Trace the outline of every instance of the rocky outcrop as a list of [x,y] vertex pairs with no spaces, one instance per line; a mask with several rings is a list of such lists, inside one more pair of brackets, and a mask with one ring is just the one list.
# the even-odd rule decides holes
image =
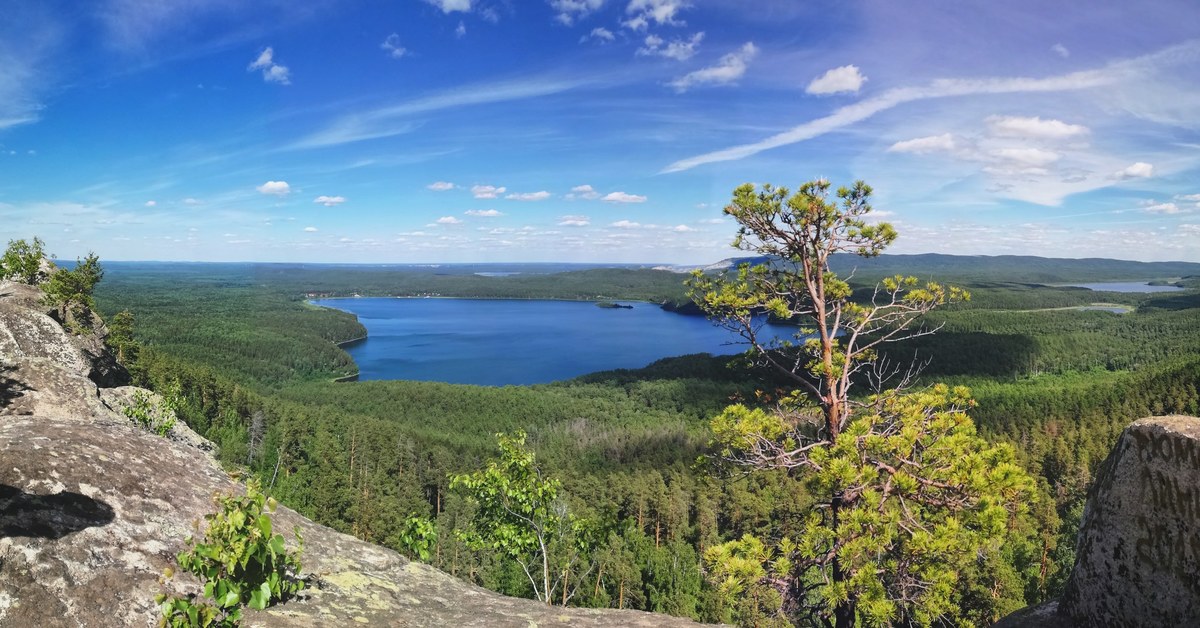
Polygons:
[[[81,350],[49,326],[28,292],[0,286],[0,628],[75,626],[153,626],[159,618],[153,595],[163,590],[179,594],[200,592],[200,583],[183,573],[164,583],[160,579],[206,514],[215,510],[212,496],[241,490],[206,450],[212,445],[180,424],[167,439],[135,427],[120,411],[146,392],[131,388],[99,388],[89,377],[92,365],[80,363]],[[311,583],[299,597],[261,612],[248,612],[242,624],[249,626],[572,626],[687,626],[691,621],[641,612],[558,608],[492,593],[390,551],[314,523],[282,506],[274,513],[275,528],[288,536],[297,528],[304,540],[302,576]]]
[[1200,624],[1200,419],[1181,415],[1144,418],[1127,427],[1100,469],[1088,497],[1077,542],[1076,562],[1062,599],[1012,615],[998,625],[1006,626],[1191,626]]

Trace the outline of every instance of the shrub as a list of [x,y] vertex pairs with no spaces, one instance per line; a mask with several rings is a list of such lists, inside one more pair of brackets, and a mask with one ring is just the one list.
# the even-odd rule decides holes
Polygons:
[[197,601],[197,596],[175,597],[160,594],[157,599],[162,612],[159,626],[182,627],[226,627],[239,625],[244,606],[260,610],[285,599],[301,590],[305,584],[296,577],[301,569],[300,550],[288,552],[282,535],[273,533],[270,514],[276,507],[275,499],[264,497],[258,480],[250,480],[244,496],[231,495],[215,498],[221,508],[217,512],[206,516],[207,528],[203,542],[188,538],[189,549],[176,556],[181,568],[199,577],[204,584],[204,601]]

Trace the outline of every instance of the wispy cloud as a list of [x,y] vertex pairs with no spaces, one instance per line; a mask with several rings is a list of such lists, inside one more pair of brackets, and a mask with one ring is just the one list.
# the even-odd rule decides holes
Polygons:
[[559,22],[565,25],[570,26],[580,19],[585,17],[601,8],[604,4],[606,0],[548,0],[550,7],[556,12],[555,19]]
[[742,77],[745,73],[751,60],[758,54],[758,49],[752,42],[748,42],[736,51],[722,56],[715,65],[691,72],[670,82],[670,86],[680,93],[699,85],[725,85],[733,83]]
[[523,193],[515,193],[507,195],[505,199],[521,201],[540,201],[548,199],[552,196],[549,191],[537,191],[539,192]]
[[331,207],[339,205],[347,200],[341,196],[332,196],[322,195],[315,198],[313,202],[317,204],[321,204],[327,207]]
[[426,186],[426,188],[435,191],[447,191],[455,189],[456,185],[454,183],[443,181],[437,181]]
[[504,214],[494,209],[480,210],[474,209],[465,211],[464,214],[466,215],[478,217],[496,217],[503,216]]
[[424,0],[428,3],[440,9],[447,14],[454,12],[470,12],[472,9],[472,0]]
[[409,51],[401,45],[400,38],[397,33],[390,33],[380,45],[381,49],[385,50],[392,59],[399,59],[405,56]]
[[650,24],[679,26],[685,23],[677,17],[680,12],[692,6],[687,0],[631,0],[627,6],[626,13],[631,16],[621,24],[627,28],[634,30],[645,30]]
[[324,129],[299,140],[288,148],[297,149],[323,147],[394,136],[410,132],[414,127],[414,123],[406,119],[412,116],[456,108],[522,100],[552,95],[589,85],[589,81],[581,79],[562,79],[543,76],[496,82],[477,83],[414,99],[395,105],[343,116]]
[[[679,172],[707,164],[741,159],[768,150],[800,142],[858,123],[879,113],[903,104],[925,100],[977,95],[1056,92],[1093,89],[1142,80],[1162,65],[1180,65],[1194,61],[1200,54],[1200,40],[1194,40],[1140,57],[1118,61],[1101,68],[1042,78],[1017,77],[961,78],[938,79],[922,86],[893,88],[878,95],[837,109],[829,115],[805,122],[790,129],[759,141],[710,152],[677,161],[665,167],[663,173]],[[1182,119],[1171,112],[1151,111],[1144,105],[1129,104],[1128,112],[1141,117],[1182,124]]]
[[1115,173],[1113,177],[1118,180],[1124,180],[1140,178],[1148,178],[1154,175],[1154,165],[1144,162],[1137,162]]
[[266,47],[259,55],[256,59],[247,66],[247,71],[261,70],[264,81],[278,83],[284,85],[290,85],[290,70],[285,66],[279,64],[274,61],[274,52],[272,47]]
[[1060,76],[1039,79],[1029,78],[940,79],[925,86],[894,88],[879,95],[837,109],[831,114],[802,124],[760,141],[711,152],[677,161],[664,168],[664,173],[677,172],[712,163],[742,159],[763,151],[804,141],[859,122],[902,104],[929,99],[971,95],[1078,90],[1098,87],[1118,80],[1114,73],[1101,70],[1088,70]]
[[689,39],[674,39],[668,43],[662,38],[653,34],[648,35],[644,38],[643,45],[636,52],[636,56],[659,56],[680,61],[684,61],[695,55],[700,44],[704,40],[705,33],[701,31],[694,34]]

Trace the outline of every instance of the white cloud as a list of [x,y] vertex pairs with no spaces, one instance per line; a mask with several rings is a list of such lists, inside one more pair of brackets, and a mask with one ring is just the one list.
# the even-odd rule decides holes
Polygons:
[[482,210],[476,210],[468,210],[464,212],[466,215],[480,217],[497,217],[505,214],[494,209]]
[[1057,161],[1062,157],[1059,153],[1038,148],[1003,148],[992,151],[992,155],[1002,160],[1035,167],[1048,165]]
[[702,224],[722,224],[726,222],[726,220],[721,218],[712,218],[708,219],[705,219],[698,221]]
[[461,220],[455,217],[451,216],[445,216],[437,219],[435,222],[440,225],[455,225],[463,223]]
[[565,25],[570,26],[576,21],[583,18],[601,8],[606,0],[548,0],[549,5],[556,13],[555,19]]
[[568,215],[564,216],[561,216],[557,226],[566,226],[579,227],[588,226],[590,223],[590,219],[588,216],[576,215]]
[[461,38],[466,35],[466,27],[464,22],[461,20],[455,30],[456,37]]
[[537,191],[539,192],[525,193],[514,193],[506,196],[507,200],[530,201],[538,201],[545,200],[551,197],[551,193],[547,191]]
[[157,204],[157,202],[153,200],[149,200],[145,202],[144,206],[147,207],[155,207]]
[[1123,180],[1135,178],[1147,178],[1153,176],[1153,165],[1143,162],[1135,162],[1135,163],[1115,173],[1113,177],[1119,180]]
[[490,185],[475,185],[470,189],[475,199],[494,199],[506,192],[507,188],[505,187],[498,187]]
[[468,84],[394,105],[342,116],[327,127],[298,141],[286,148],[293,149],[321,147],[395,136],[410,132],[416,125],[408,119],[419,115],[455,108],[531,99],[564,92],[589,84],[587,79],[562,79],[551,76],[531,76],[515,80]]
[[582,44],[590,39],[603,43],[611,42],[615,40],[615,35],[609,30],[603,27],[596,27],[587,35],[582,36],[579,41]]
[[384,50],[388,52],[389,56],[395,59],[403,58],[408,53],[407,49],[400,44],[400,36],[396,33],[392,33],[384,40],[380,47]]
[[285,66],[275,63],[273,55],[273,47],[267,47],[260,54],[247,68],[247,71],[261,70],[264,81],[279,83],[285,85],[290,85],[290,70]]
[[1149,213],[1170,214],[1177,214],[1184,210],[1171,201],[1166,203],[1158,203],[1148,205],[1142,208],[1142,211]]
[[724,85],[732,83],[744,75],[750,62],[759,52],[752,42],[747,42],[739,50],[722,56],[715,65],[691,72],[668,83],[680,94],[697,85]]
[[1061,57],[1066,58],[1070,56],[1070,52],[1062,43],[1057,43],[1049,49]]
[[629,229],[641,227],[642,225],[639,223],[627,220],[621,220],[610,224],[611,228],[612,227],[623,229]]
[[953,151],[956,147],[956,141],[953,135],[948,132],[940,135],[917,138],[897,142],[888,148],[888,152],[894,152],[924,154],[932,152]]
[[304,228],[305,233],[306,232],[317,232],[318,230],[317,228],[310,226]]
[[846,65],[829,70],[819,77],[813,79],[806,88],[806,92],[810,94],[819,95],[850,92],[855,93],[859,91],[862,85],[867,79],[855,65]]
[[438,181],[425,186],[429,189],[435,191],[448,191],[456,188],[454,183],[443,181]]
[[256,186],[256,189],[259,193],[278,196],[284,196],[290,193],[291,190],[289,184],[285,181],[268,181],[260,186]]
[[890,89],[879,95],[839,108],[829,115],[809,121],[759,141],[710,152],[677,161],[664,168],[663,172],[676,172],[690,169],[705,164],[742,159],[763,151],[811,139],[864,120],[904,103],[930,99],[983,94],[1054,92],[1094,88],[1110,84],[1119,78],[1118,73],[1099,70],[1088,70],[1057,76],[1037,79],[1031,78],[940,79],[921,87],[903,87]]
[[424,0],[428,3],[442,10],[446,14],[454,12],[470,12],[472,8],[472,0]]
[[1059,120],[1053,119],[1043,120],[1039,117],[996,116],[989,116],[985,121],[993,135],[1007,137],[1016,137],[1046,140],[1062,140],[1075,138],[1087,135],[1091,131],[1085,126],[1065,123]]
[[693,232],[697,230],[686,225],[681,224],[674,227],[671,231],[682,233]]
[[606,195],[600,200],[613,203],[641,203],[647,200],[646,196],[624,193],[626,192],[617,191]]
[[322,195],[315,198],[313,202],[318,204],[322,204],[326,207],[332,207],[343,203],[347,200],[341,196],[330,196]]
[[664,39],[652,34],[645,37],[643,46],[636,51],[637,56],[659,56],[680,61],[684,61],[696,54],[698,46],[704,38],[705,33],[701,31],[696,33],[688,40],[676,39],[665,45]]
[[201,200],[195,198],[189,197],[182,200],[183,204],[193,206],[202,204]]
[[670,25],[679,26],[685,24],[676,18],[677,14],[683,10],[691,7],[691,3],[686,0],[631,0],[626,9],[626,14],[633,16],[621,24],[633,30],[642,30],[647,28],[651,22],[661,25]]
[[593,200],[599,198],[600,194],[590,185],[584,184],[571,188],[571,193],[566,195],[567,200],[572,200],[576,198],[580,198],[588,200]]

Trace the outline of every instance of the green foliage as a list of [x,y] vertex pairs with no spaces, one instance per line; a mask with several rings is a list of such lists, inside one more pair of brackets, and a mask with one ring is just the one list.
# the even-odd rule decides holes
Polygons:
[[428,562],[431,558],[437,542],[437,530],[435,522],[425,517],[411,515],[404,520],[399,529],[391,539],[389,544],[411,557],[415,557],[424,562]]
[[181,568],[199,577],[204,584],[204,602],[197,602],[194,597],[180,598],[161,595],[157,599],[163,615],[159,626],[236,626],[240,622],[243,606],[261,610],[299,592],[305,584],[296,578],[301,568],[299,550],[288,552],[282,535],[274,534],[270,514],[275,508],[275,500],[265,497],[257,480],[250,480],[244,496],[232,495],[216,498],[221,510],[205,517],[207,525],[203,542],[188,538],[190,548],[176,556]]
[[9,279],[31,285],[37,285],[44,278],[40,267],[45,257],[44,242],[39,238],[35,237],[31,243],[23,239],[10,240],[4,253],[0,260],[0,279]]
[[[530,582],[536,598],[549,604],[561,598],[563,606],[572,598],[581,578],[590,570],[590,565],[578,574],[580,565],[588,565],[595,532],[590,523],[569,513],[565,500],[558,495],[562,484],[558,480],[544,478],[536,465],[533,452],[525,448],[526,433],[520,432],[513,436],[496,434],[501,453],[500,458],[489,461],[484,469],[472,473],[451,476],[451,488],[464,490],[477,504],[472,528],[460,531],[460,535],[469,546],[494,550],[519,564]],[[575,575],[573,586],[570,578]]]
[[108,334],[105,340],[115,352],[118,362],[127,367],[131,367],[136,363],[140,347],[134,337],[134,315],[128,309],[115,313],[108,325]]
[[176,381],[163,388],[162,395],[162,403],[155,403],[151,393],[142,390],[134,391],[132,404],[122,407],[122,413],[141,428],[161,436],[166,436],[172,431],[176,422],[176,412],[181,406],[180,387]]
[[77,332],[91,329],[91,313],[95,308],[93,291],[105,274],[95,253],[90,253],[85,258],[79,259],[72,269],[60,268],[52,273],[42,287],[46,304],[54,307],[58,310],[59,318],[67,328]]
[[741,626],[783,627],[792,625],[782,611],[784,597],[776,587],[780,586],[786,591],[792,568],[789,557],[795,550],[794,544],[786,538],[781,540],[777,551],[752,534],[747,534],[740,538],[709,548],[704,555],[704,562],[710,580],[716,583],[724,606],[732,611],[726,619]]

